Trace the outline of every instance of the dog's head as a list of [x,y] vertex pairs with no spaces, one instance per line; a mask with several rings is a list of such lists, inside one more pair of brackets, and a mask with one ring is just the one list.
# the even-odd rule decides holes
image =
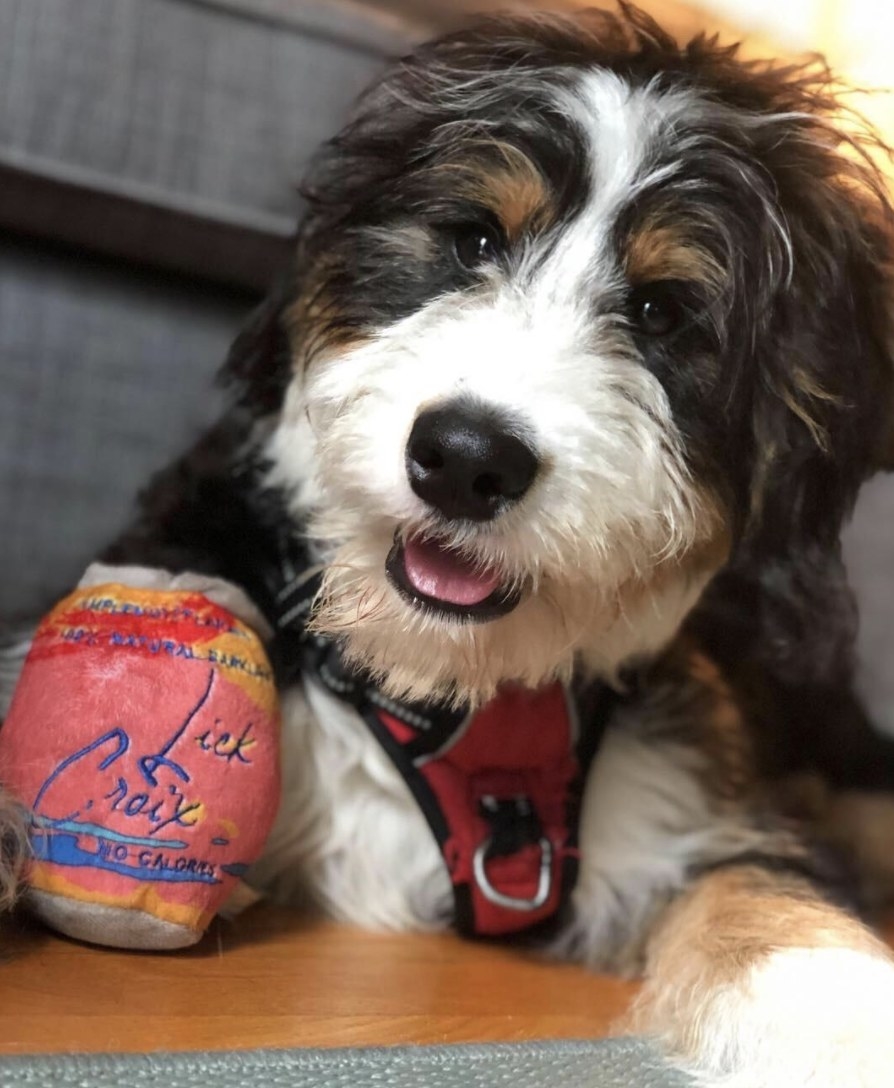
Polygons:
[[263,309],[234,350],[229,366],[254,410],[273,419],[269,482],[283,489],[320,548],[327,574],[314,621],[396,692],[484,699],[504,680],[534,685],[568,670],[577,656],[605,673],[664,644],[733,549],[780,555],[817,540],[832,545],[861,480],[882,460],[892,390],[888,204],[859,139],[842,133],[825,71],[749,65],[708,39],[680,48],[641,13],[627,8],[621,16],[593,12],[573,20],[492,20],[423,48],[397,65],[366,95],[353,122],[325,149],[306,187],[310,206],[288,288]]

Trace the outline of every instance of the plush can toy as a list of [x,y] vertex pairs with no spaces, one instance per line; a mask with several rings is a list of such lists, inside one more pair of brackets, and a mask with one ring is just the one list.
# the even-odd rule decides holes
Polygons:
[[244,596],[229,583],[192,576],[173,578],[165,572],[94,566],[74,593],[57,605],[38,628],[0,738],[0,773],[5,784],[30,812],[32,857],[26,879],[26,903],[52,927],[78,938],[105,945],[149,949],[181,947],[195,942],[261,851],[275,815],[279,796],[279,728],[276,695],[270,666],[259,633],[265,624]]

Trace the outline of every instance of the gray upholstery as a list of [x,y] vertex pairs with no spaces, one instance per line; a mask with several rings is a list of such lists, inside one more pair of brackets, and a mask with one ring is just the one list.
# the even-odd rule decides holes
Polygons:
[[[274,13],[287,7],[268,0],[216,3],[177,0],[0,0],[0,167],[8,176],[0,221],[110,252],[211,275],[221,272],[237,282],[263,288],[268,278],[251,248],[264,238],[286,239],[292,230],[298,205],[295,188],[309,154],[335,129],[348,104],[380,66],[383,53],[407,44],[392,20],[383,22],[354,5],[292,3],[290,19]],[[220,261],[217,250],[228,231],[238,239]],[[195,238],[184,232],[183,220],[207,226]]]
[[[42,610],[128,517],[135,488],[185,444],[216,409],[211,380],[239,323],[284,260],[298,207],[295,186],[314,147],[337,128],[354,96],[381,65],[386,52],[403,49],[411,33],[394,19],[353,3],[290,0],[0,0],[0,226],[20,231],[21,239],[0,249],[0,618]],[[67,251],[46,246],[46,239],[76,245]]]
[[250,1088],[488,1088],[684,1088],[688,1079],[666,1067],[646,1045],[631,1038],[604,1042],[341,1050],[258,1051],[204,1054],[24,1058],[0,1060],[0,1083],[6,1088],[134,1088],[159,1085],[171,1088]]
[[134,492],[174,451],[185,445],[214,413],[218,399],[211,387],[212,376],[248,304],[244,299],[229,299],[196,285],[186,291],[156,275],[118,272],[102,263],[38,251],[20,243],[0,248],[0,358],[3,371],[0,423],[0,615],[43,608],[52,598],[72,585],[97,549],[110,540],[128,513]]

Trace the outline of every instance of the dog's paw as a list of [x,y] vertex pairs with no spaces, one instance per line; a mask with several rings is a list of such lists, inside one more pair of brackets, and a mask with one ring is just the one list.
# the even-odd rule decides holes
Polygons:
[[891,1088],[894,1083],[894,964],[877,956],[841,948],[779,950],[730,984],[712,988],[676,1005],[675,1014],[659,1025],[664,1042],[701,1088]]

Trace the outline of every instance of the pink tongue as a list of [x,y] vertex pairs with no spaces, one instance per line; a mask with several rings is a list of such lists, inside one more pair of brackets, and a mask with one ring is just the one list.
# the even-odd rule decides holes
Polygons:
[[415,537],[406,541],[404,548],[404,560],[406,576],[411,585],[422,594],[444,602],[461,606],[471,606],[482,602],[500,587],[499,575],[482,570],[463,558],[458,553],[448,550],[434,541]]

